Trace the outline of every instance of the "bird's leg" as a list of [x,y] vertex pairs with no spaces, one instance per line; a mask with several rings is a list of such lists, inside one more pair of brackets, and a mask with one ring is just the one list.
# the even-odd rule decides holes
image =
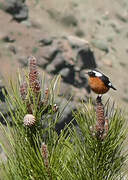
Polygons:
[[102,96],[103,95],[99,94],[96,99],[97,102],[101,102],[102,100]]

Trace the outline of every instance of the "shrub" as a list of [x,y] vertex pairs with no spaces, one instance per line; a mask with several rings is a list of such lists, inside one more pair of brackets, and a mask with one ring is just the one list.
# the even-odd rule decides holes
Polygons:
[[[115,109],[109,105],[104,107],[102,100],[99,96],[96,101],[96,112],[94,105],[90,102],[86,104],[81,103],[80,108],[75,112],[73,112],[77,125],[78,126],[74,126],[71,121],[59,134],[56,133],[55,128],[56,123],[60,120],[64,111],[59,109],[59,105],[55,104],[60,78],[60,76],[55,77],[51,82],[48,88],[44,90],[44,82],[39,79],[37,66],[36,65],[36,58],[30,56],[29,61],[29,73],[25,75],[25,80],[21,82],[21,78],[19,78],[17,83],[10,83],[11,90],[6,97],[6,101],[9,111],[9,115],[11,118],[11,125],[3,115],[7,125],[6,127],[1,124],[1,128],[4,132],[7,140],[6,142],[1,141],[2,146],[7,158],[7,161],[1,161],[1,170],[3,179],[10,180],[45,180],[68,180],[109,180],[122,179],[124,175],[123,171],[127,159],[127,155],[124,151],[124,143],[126,136],[127,129],[125,125],[125,120],[120,111]],[[112,112],[109,117],[105,115],[105,109],[107,109],[107,113]]]

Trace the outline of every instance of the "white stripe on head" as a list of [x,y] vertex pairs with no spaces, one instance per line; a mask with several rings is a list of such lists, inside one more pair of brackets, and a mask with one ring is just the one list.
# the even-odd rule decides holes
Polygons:
[[101,77],[103,75],[99,72],[94,70],[92,71],[94,72],[96,77]]

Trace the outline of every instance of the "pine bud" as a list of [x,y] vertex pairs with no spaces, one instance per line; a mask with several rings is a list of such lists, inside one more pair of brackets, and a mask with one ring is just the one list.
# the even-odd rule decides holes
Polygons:
[[49,95],[49,91],[48,87],[45,91],[45,96],[43,102],[45,105],[48,103]]
[[22,99],[25,100],[27,93],[27,84],[28,83],[24,82],[20,85],[20,94]]
[[58,107],[55,103],[53,106],[53,112],[57,112],[58,111]]

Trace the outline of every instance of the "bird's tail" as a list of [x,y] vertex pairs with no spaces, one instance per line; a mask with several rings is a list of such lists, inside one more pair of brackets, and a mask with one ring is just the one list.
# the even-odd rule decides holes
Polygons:
[[113,90],[117,90],[112,84],[111,87]]

